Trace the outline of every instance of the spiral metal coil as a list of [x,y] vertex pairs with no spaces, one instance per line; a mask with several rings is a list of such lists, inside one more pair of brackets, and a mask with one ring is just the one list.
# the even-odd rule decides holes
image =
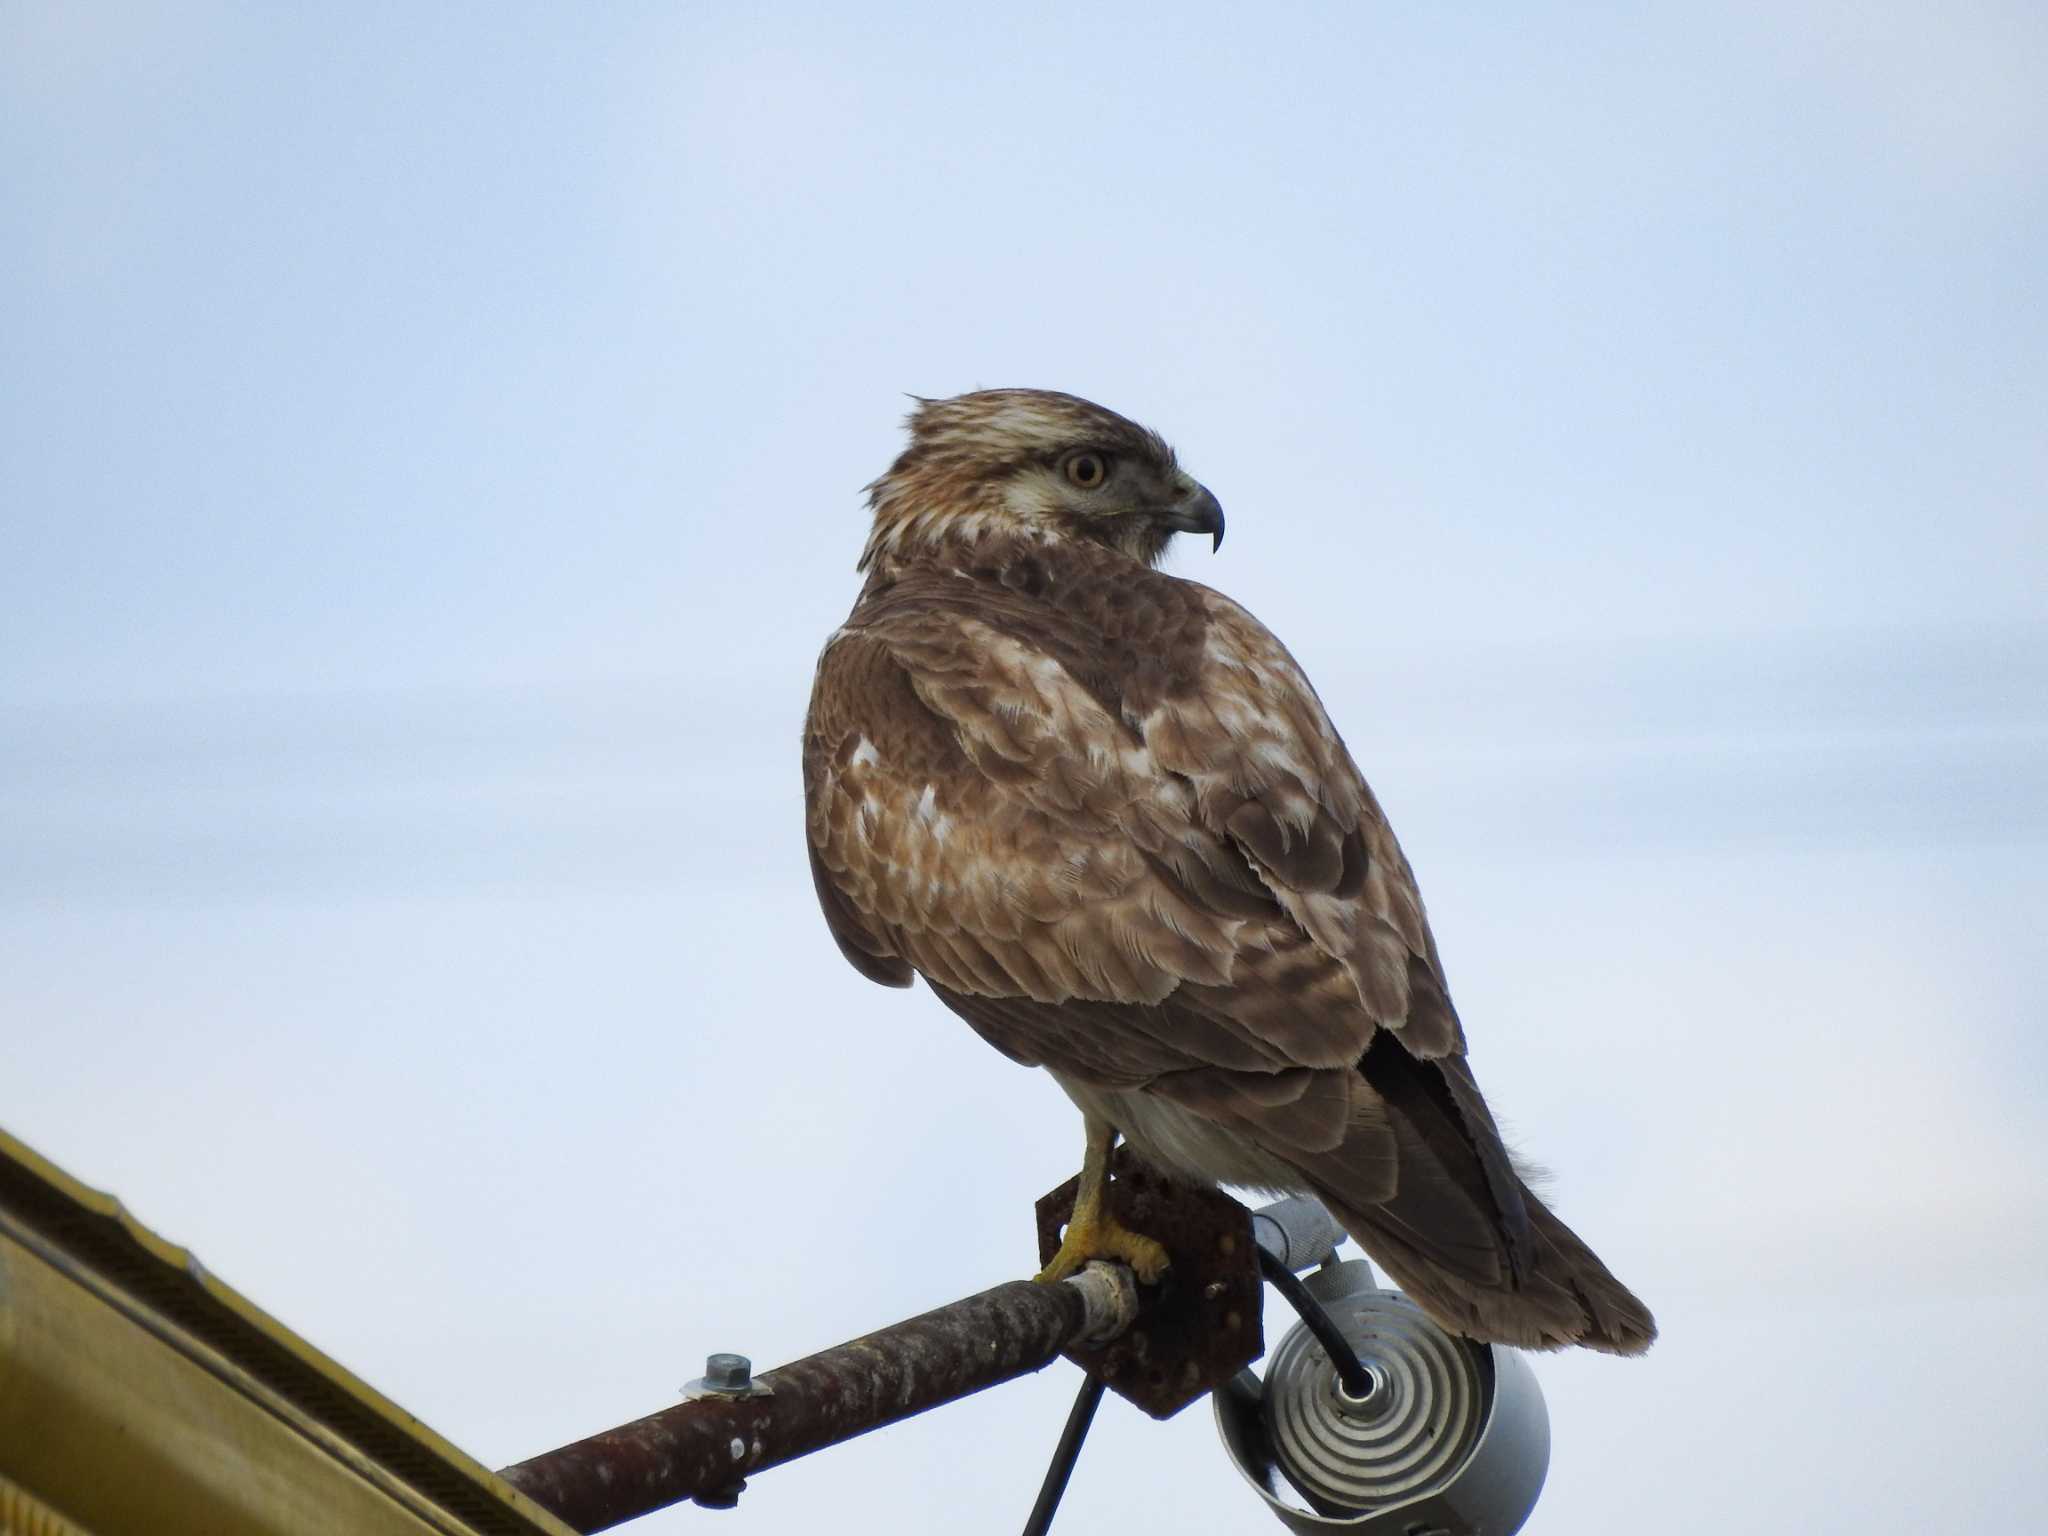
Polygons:
[[1395,1291],[1367,1290],[1320,1298],[1372,1377],[1372,1392],[1358,1399],[1345,1391],[1324,1349],[1304,1330],[1294,1330],[1276,1351],[1267,1374],[1264,1412],[1278,1463],[1304,1497],[1327,1513],[1352,1512],[1405,1501],[1444,1485],[1469,1460],[1489,1409],[1489,1362],[1479,1352],[1436,1329],[1414,1304]]
[[[1326,1262],[1298,1285],[1301,1320],[1274,1351],[1264,1378],[1248,1368],[1213,1395],[1218,1431],[1236,1468],[1274,1515],[1298,1536],[1515,1536],[1534,1509],[1545,1479],[1549,1453],[1548,1418],[1535,1376],[1520,1351],[1449,1337],[1399,1292],[1380,1289],[1369,1262],[1354,1260]],[[1348,1341],[1360,1370],[1346,1370],[1354,1390],[1348,1391],[1318,1338]]]

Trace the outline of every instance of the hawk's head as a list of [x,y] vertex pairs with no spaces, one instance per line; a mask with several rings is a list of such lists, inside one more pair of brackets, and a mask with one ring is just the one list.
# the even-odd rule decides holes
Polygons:
[[1096,404],[1059,392],[1010,389],[977,392],[943,400],[921,400],[908,420],[912,441],[885,475],[867,487],[875,523],[860,566],[948,541],[972,541],[1004,534],[1093,540],[1148,564],[1158,561],[1174,531],[1208,532],[1220,547],[1225,521],[1216,497],[1178,467],[1173,452],[1158,435]]

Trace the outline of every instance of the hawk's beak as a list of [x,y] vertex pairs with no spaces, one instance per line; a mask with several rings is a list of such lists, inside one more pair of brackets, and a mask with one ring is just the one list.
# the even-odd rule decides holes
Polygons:
[[1224,513],[1216,497],[1205,487],[1197,485],[1192,493],[1166,514],[1162,521],[1165,527],[1178,532],[1210,533],[1213,537],[1212,551],[1220,548],[1225,528]]

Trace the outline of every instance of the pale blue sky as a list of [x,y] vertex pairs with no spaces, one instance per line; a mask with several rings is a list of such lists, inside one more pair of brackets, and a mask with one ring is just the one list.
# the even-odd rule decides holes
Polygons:
[[[7,5],[0,37],[0,1122],[96,1183],[487,1462],[504,1462],[662,1404],[710,1348],[781,1360],[1027,1269],[1030,1200],[1072,1170],[1077,1120],[1052,1085],[990,1054],[926,995],[875,990],[842,965],[814,911],[801,845],[795,741],[817,646],[853,598],[864,484],[895,453],[904,395],[1026,383],[1082,392],[1161,429],[1230,510],[1229,544],[1174,560],[1266,618],[1314,676],[1417,863],[1482,1080],[1574,1221],[1657,1309],[1666,1337],[1647,1361],[1542,1360],[1556,1459],[1532,1532],[1729,1530],[1768,1508],[1789,1528],[1882,1531],[2048,1519],[2032,1456],[2048,1293],[2042,858],[2048,844],[2048,19],[2027,4],[1803,4],[1673,7],[336,7]],[[739,1516],[757,1531],[1019,1524],[1072,1383],[1065,1369],[754,1483]],[[1199,1412],[1162,1427],[1109,1410],[1059,1528],[1261,1529]]]

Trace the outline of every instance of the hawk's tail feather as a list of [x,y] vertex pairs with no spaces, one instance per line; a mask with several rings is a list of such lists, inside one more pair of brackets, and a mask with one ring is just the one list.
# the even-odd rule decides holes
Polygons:
[[1470,1265],[1438,1257],[1417,1227],[1402,1219],[1402,1200],[1360,1209],[1347,1206],[1330,1190],[1323,1197],[1347,1231],[1421,1309],[1450,1332],[1475,1339],[1531,1349],[1553,1349],[1576,1345],[1625,1356],[1644,1353],[1656,1337],[1656,1325],[1648,1309],[1611,1273],[1591,1250],[1525,1186],[1523,1195],[1536,1239],[1534,1272],[1517,1277],[1503,1259],[1491,1280],[1474,1275]]
[[1383,1031],[1360,1066],[1384,1119],[1370,1135],[1361,1124],[1340,1145],[1295,1162],[1355,1240],[1433,1318],[1455,1334],[1537,1350],[1576,1345],[1626,1355],[1643,1353],[1657,1336],[1651,1313],[1527,1184],[1516,1170],[1465,1062],[1457,1057],[1418,1061]]

